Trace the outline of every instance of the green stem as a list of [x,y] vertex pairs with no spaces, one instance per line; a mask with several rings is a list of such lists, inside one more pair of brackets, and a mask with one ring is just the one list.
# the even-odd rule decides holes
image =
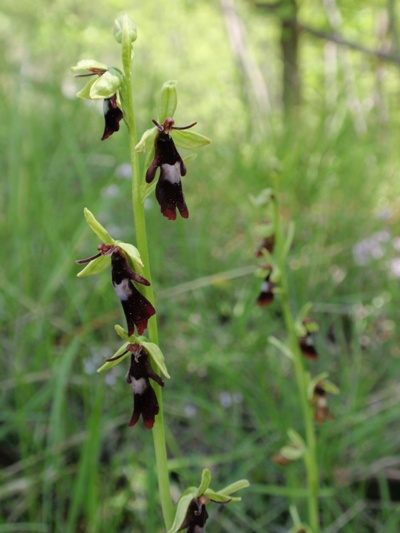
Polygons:
[[[132,170],[132,202],[137,246],[144,264],[143,275],[151,282],[151,276],[143,199],[141,194],[139,158],[135,150],[137,143],[137,135],[134,110],[130,64],[131,54],[126,52],[128,45],[123,40],[123,61],[125,78],[121,90],[121,97],[125,123],[127,124],[129,136],[129,147]],[[174,510],[170,492],[170,483],[169,479],[163,410],[162,388],[157,384],[153,385],[159,405],[159,411],[152,431],[155,451],[160,500],[165,524],[167,530],[171,528],[174,518]],[[148,324],[148,332],[150,341],[158,345],[158,330],[156,316],[152,316]],[[143,295],[154,305],[154,295],[152,285],[143,288]]]
[[314,533],[319,533],[320,529],[319,522],[318,495],[319,497],[319,473],[317,460],[316,437],[314,418],[313,410],[308,395],[308,383],[309,379],[304,367],[304,358],[299,348],[298,337],[296,330],[294,317],[290,308],[288,280],[286,273],[286,265],[285,240],[280,223],[279,208],[277,200],[275,196],[273,200],[274,212],[274,221],[276,248],[276,256],[281,276],[280,280],[281,294],[281,302],[284,319],[289,338],[289,344],[293,357],[293,364],[301,408],[305,432],[306,448],[304,459],[307,475],[307,494],[309,523]]

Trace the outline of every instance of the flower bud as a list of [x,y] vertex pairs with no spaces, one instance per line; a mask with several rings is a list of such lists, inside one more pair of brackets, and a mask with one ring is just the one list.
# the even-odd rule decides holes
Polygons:
[[127,14],[123,14],[116,19],[114,23],[113,35],[118,44],[122,44],[123,38],[123,32],[126,31],[128,32],[129,40],[132,44],[137,38],[137,30],[131,18]]

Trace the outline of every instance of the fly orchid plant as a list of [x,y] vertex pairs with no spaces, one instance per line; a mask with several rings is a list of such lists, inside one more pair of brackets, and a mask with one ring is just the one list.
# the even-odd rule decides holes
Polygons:
[[[306,475],[306,493],[308,512],[308,521],[301,521],[296,506],[291,506],[290,513],[294,523],[290,533],[320,533],[319,499],[320,493],[320,479],[317,457],[317,444],[316,423],[323,423],[334,418],[328,407],[327,393],[338,394],[339,390],[328,378],[327,371],[314,377],[306,370],[305,360],[314,361],[320,357],[314,343],[313,335],[318,329],[317,323],[308,316],[312,306],[307,302],[296,316],[291,307],[288,277],[286,273],[288,256],[294,237],[294,227],[292,223],[285,227],[281,218],[277,194],[270,189],[262,191],[258,198],[253,198],[253,203],[258,207],[263,207],[267,212],[267,222],[260,227],[261,244],[255,255],[263,261],[258,275],[263,279],[256,302],[260,307],[267,307],[280,304],[287,336],[284,341],[272,336],[267,340],[283,355],[290,359],[295,378],[304,433],[304,437],[290,427],[287,431],[287,443],[271,457],[272,461],[280,466],[288,467],[293,461],[304,460]],[[280,184],[276,179],[276,191]]]
[[[162,215],[169,220],[175,220],[178,212],[184,220],[190,216],[183,192],[182,179],[187,173],[186,164],[196,157],[192,153],[183,159],[176,147],[188,150],[200,148],[210,143],[210,139],[192,129],[197,123],[191,123],[187,126],[175,126],[174,116],[178,100],[175,80],[164,83],[159,95],[157,119],[152,119],[153,127],[144,132],[139,142],[136,127],[131,67],[133,44],[137,37],[137,31],[131,19],[124,14],[115,21],[114,37],[121,46],[122,69],[111,67],[91,59],[80,60],[72,70],[76,77],[87,77],[91,78],[77,94],[80,98],[103,101],[105,125],[101,140],[105,140],[120,130],[120,123],[125,123],[129,144],[132,174],[132,205],[134,218],[136,246],[114,239],[86,207],[84,213],[87,223],[101,241],[95,255],[75,262],[86,265],[77,276],[82,277],[97,274],[110,267],[112,284],[123,309],[127,325],[127,330],[118,325],[114,327],[124,343],[97,371],[105,371],[120,363],[128,356],[130,362],[125,381],[132,386],[134,403],[133,412],[128,424],[133,427],[142,416],[144,428],[152,430],[155,451],[160,500],[166,529],[171,533],[184,530],[197,533],[205,531],[205,524],[208,517],[206,506],[209,502],[225,503],[240,500],[229,495],[249,485],[248,480],[241,480],[216,493],[208,487],[212,476],[208,470],[204,470],[199,488],[190,488],[184,491],[175,508],[171,496],[166,449],[162,394],[164,383],[161,375],[168,379],[169,375],[163,354],[158,344],[158,331],[156,309],[151,279],[144,207],[144,201],[154,190]],[[139,154],[144,154],[144,170],[140,169]]]

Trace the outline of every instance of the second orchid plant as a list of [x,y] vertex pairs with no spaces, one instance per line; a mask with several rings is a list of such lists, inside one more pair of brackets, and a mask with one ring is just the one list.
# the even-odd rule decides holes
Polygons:
[[[140,140],[137,135],[131,69],[133,44],[137,37],[137,31],[132,21],[126,14],[115,20],[114,37],[121,46],[122,69],[111,67],[94,60],[81,60],[71,71],[78,77],[91,77],[77,95],[81,98],[103,101],[105,127],[101,140],[105,140],[119,130],[122,120],[126,126],[129,141],[132,175],[132,205],[134,217],[136,246],[114,239],[86,207],[84,213],[87,223],[100,240],[96,254],[86,259],[78,260],[77,264],[86,264],[79,277],[97,274],[111,266],[111,281],[126,318],[127,330],[118,325],[114,327],[124,344],[99,368],[99,372],[109,369],[130,357],[126,381],[133,388],[134,406],[129,425],[134,426],[142,416],[144,427],[152,430],[155,450],[160,500],[166,529],[170,533],[186,530],[193,533],[203,533],[208,516],[206,506],[209,502],[226,503],[241,499],[231,497],[232,493],[248,486],[247,480],[240,480],[219,491],[210,490],[211,472],[203,470],[200,486],[185,489],[175,507],[171,497],[168,469],[162,397],[163,377],[169,379],[169,375],[163,354],[158,344],[158,332],[155,300],[152,288],[144,207],[144,199],[154,191],[162,215],[169,220],[175,220],[178,212],[183,219],[189,218],[189,210],[185,200],[181,179],[186,173],[186,163],[195,157],[191,155],[183,159],[176,147],[192,150],[208,145],[211,140],[191,129],[197,122],[184,126],[176,126],[173,118],[177,105],[176,81],[169,81],[164,84],[159,95],[157,119],[152,119],[153,127],[144,132]],[[139,154],[144,154],[144,169],[141,173]]]

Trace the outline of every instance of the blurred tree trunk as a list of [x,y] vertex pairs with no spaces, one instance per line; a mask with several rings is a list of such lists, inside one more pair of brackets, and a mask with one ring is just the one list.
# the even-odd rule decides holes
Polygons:
[[299,47],[297,16],[298,10],[296,0],[281,0],[279,10],[281,25],[281,36],[280,40],[283,65],[283,103],[286,114],[291,114],[293,110],[297,108],[301,101],[301,85],[299,69],[299,59],[298,55]]

